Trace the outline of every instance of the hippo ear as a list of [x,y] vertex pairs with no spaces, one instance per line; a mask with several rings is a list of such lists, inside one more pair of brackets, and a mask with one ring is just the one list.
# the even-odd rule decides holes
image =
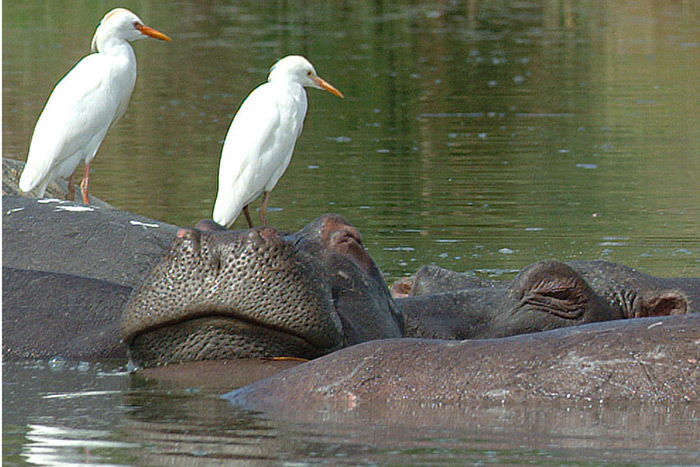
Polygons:
[[681,292],[672,290],[666,290],[664,291],[657,291],[645,293],[642,298],[638,307],[635,307],[634,313],[634,317],[643,317],[664,316],[684,314],[688,313],[688,300]]
[[414,283],[415,277],[411,276],[412,277],[404,277],[393,283],[390,289],[391,296],[394,298],[404,298],[410,296]]
[[513,281],[511,289],[520,303],[521,309],[544,312],[566,319],[578,319],[586,312],[596,307],[598,301],[595,295],[583,278],[573,269],[564,263],[553,260],[547,260],[538,262],[522,270]]

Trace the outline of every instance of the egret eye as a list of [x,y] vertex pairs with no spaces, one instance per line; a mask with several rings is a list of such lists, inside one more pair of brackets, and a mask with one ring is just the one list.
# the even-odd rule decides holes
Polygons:
[[312,75],[312,71],[309,70],[307,73],[307,76],[311,77]]

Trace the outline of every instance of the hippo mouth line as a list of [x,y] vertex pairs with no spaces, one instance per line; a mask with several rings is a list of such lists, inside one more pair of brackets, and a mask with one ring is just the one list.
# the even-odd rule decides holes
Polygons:
[[135,340],[141,337],[161,331],[168,328],[174,328],[185,324],[197,322],[220,320],[236,324],[230,329],[245,328],[254,329],[268,334],[286,336],[301,341],[307,346],[320,351],[324,351],[323,347],[310,341],[309,338],[296,331],[234,314],[229,311],[225,312],[206,310],[199,310],[195,312],[190,310],[183,311],[187,316],[180,319],[174,319],[162,322],[157,324],[140,330],[125,339],[125,343],[130,347]]
[[308,359],[320,357],[340,347],[340,343],[331,344],[323,348],[313,344],[297,333],[284,330],[243,319],[238,319],[228,314],[214,313],[206,314],[202,313],[196,318],[168,322],[142,331],[130,337],[127,344],[130,361],[137,367],[141,368],[193,361],[294,357]]

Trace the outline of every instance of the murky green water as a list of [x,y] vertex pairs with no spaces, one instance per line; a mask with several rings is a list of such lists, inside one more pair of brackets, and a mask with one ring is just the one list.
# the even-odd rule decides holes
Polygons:
[[[345,100],[311,89],[309,115],[290,168],[272,194],[270,221],[283,229],[297,229],[324,212],[339,212],[361,229],[367,247],[390,282],[431,262],[458,270],[503,277],[539,259],[608,259],[660,275],[700,275],[700,18],[697,2],[651,1],[536,2],[184,2],[122,1],[174,42],[142,41],[136,44],[140,75],[128,112],[108,136],[93,164],[92,193],[116,206],[176,224],[190,225],[212,213],[221,145],[232,116],[249,91],[266,78],[268,67],[284,54],[299,53],[310,58],[320,75],[345,92]],[[222,409],[218,400],[201,394],[152,392],[130,387],[129,376],[122,373],[15,368],[3,367],[3,462],[49,463],[33,454],[47,451],[59,461],[159,464],[163,451],[185,463],[205,465],[215,459],[294,459],[317,463],[391,463],[396,452],[400,462],[426,463],[463,458],[485,462],[600,463],[611,457],[615,462],[698,463],[696,444],[671,438],[677,424],[683,433],[698,433],[698,417],[680,408],[649,412],[649,432],[633,432],[632,412],[614,408],[609,423],[600,422],[598,409],[559,412],[543,407],[541,417],[522,414],[511,428],[511,415],[487,417],[467,432],[436,428],[402,435],[393,428],[330,430],[317,426],[280,425]],[[3,156],[24,159],[34,124],[52,87],[87,50],[97,21],[114,3],[86,1],[5,2],[3,10]],[[261,443],[264,454],[235,454],[223,449],[233,432],[249,444]],[[75,382],[69,390],[53,387],[56,373]],[[219,434],[203,448],[196,447],[202,430]],[[564,444],[547,425],[568,427]],[[198,410],[216,411],[215,419],[199,418]],[[291,448],[307,438],[311,451]],[[106,380],[108,393],[91,393]],[[151,407],[181,407],[172,413]],[[546,434],[535,443],[530,432]]]

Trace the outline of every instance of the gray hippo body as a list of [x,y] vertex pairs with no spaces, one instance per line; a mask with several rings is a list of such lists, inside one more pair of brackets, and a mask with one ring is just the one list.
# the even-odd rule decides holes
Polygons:
[[409,420],[411,407],[477,406],[525,403],[546,400],[598,403],[621,400],[645,402],[700,401],[700,314],[690,314],[683,316],[611,321],[506,338],[458,341],[407,339],[374,341],[341,350],[229,393],[225,397],[235,404],[251,409],[303,419],[336,413],[355,412],[359,414],[401,413]]
[[129,287],[100,280],[58,273],[17,269],[3,267],[3,357],[14,359],[38,359],[58,357],[87,361],[114,359],[125,359],[126,353],[120,340],[119,317],[131,291]]
[[68,274],[134,287],[161,259],[178,230],[175,226],[131,213],[107,207],[87,206],[77,203],[55,199],[38,200],[20,196],[3,196],[3,267]]
[[[126,357],[121,328],[135,364],[150,366],[179,361],[249,357],[299,356],[310,359],[344,346],[372,339],[404,336],[403,320],[376,265],[362,247],[359,231],[337,216],[323,216],[296,234],[286,235],[268,227],[244,232],[202,232],[192,229],[181,229],[122,211],[85,206],[58,200],[38,200],[15,196],[3,196],[3,303],[3,355],[8,358],[49,358],[54,356],[95,360]],[[121,318],[129,296],[134,292],[134,297]],[[177,257],[185,262],[173,264]],[[219,264],[211,263],[215,255]]]
[[[76,359],[98,360],[112,358],[125,358],[126,354],[120,342],[119,317],[132,289],[161,259],[178,230],[175,226],[112,208],[94,198],[98,205],[89,205],[51,198],[39,200],[23,196],[3,195],[3,356],[9,358],[50,358],[54,356]],[[10,190],[4,183],[3,190]]]

